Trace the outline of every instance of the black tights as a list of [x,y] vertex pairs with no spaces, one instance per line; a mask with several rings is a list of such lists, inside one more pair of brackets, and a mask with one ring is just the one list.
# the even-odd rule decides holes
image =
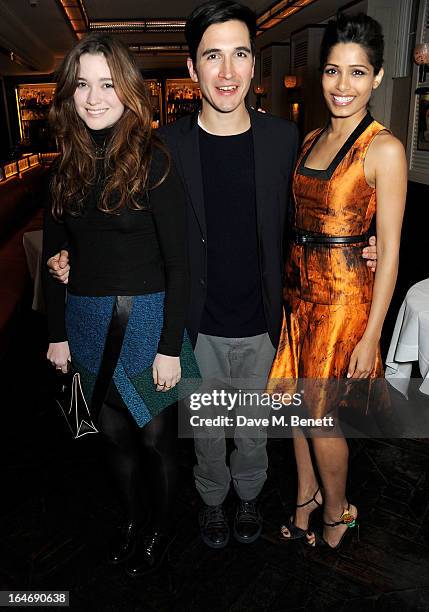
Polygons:
[[143,503],[150,510],[152,527],[164,529],[171,527],[174,521],[173,516],[177,483],[177,467],[176,454],[177,432],[176,405],[169,406],[142,428],[138,427],[123,401],[116,388],[112,382],[100,412],[99,422],[100,430],[107,440],[108,461],[125,510],[126,521],[141,519]]

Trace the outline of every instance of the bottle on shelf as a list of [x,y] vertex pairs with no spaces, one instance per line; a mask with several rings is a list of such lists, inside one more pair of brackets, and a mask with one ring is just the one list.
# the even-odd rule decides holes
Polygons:
[[195,111],[199,106],[201,98],[201,93],[199,87],[190,80],[185,79],[181,81],[174,81],[170,83],[167,82],[166,109],[167,123],[171,123],[182,117]]
[[19,114],[22,144],[26,146],[45,147],[52,146],[49,140],[49,134],[47,122],[49,107],[52,101],[55,89],[55,84],[47,83],[20,85],[17,89],[17,110]]

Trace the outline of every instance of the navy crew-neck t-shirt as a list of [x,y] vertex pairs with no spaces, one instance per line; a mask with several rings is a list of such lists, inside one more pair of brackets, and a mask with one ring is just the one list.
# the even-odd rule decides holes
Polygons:
[[257,335],[267,331],[263,307],[258,242],[253,142],[251,129],[241,134],[230,136],[219,136],[211,134],[199,127],[199,139],[207,233],[207,295],[200,328],[201,333],[224,337],[245,337]]

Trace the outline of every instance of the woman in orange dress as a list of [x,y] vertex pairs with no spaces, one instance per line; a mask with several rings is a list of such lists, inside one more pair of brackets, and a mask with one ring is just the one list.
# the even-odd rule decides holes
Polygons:
[[[305,140],[295,171],[293,186],[295,204],[293,236],[290,241],[285,274],[285,315],[280,343],[271,371],[269,387],[271,391],[284,391],[288,379],[302,378],[328,381],[325,393],[318,384],[310,385],[304,398],[310,417],[322,417],[335,410],[338,399],[330,390],[329,381],[383,376],[379,342],[382,327],[396,281],[401,228],[406,194],[407,166],[403,146],[385,127],[373,119],[368,111],[368,104],[373,90],[379,86],[383,77],[383,38],[380,25],[368,16],[361,14],[354,16],[341,15],[327,26],[321,49],[322,90],[330,115],[328,125],[309,134]],[[302,431],[293,438],[298,472],[297,511],[280,530],[284,540],[306,537],[309,544],[338,548],[349,528],[357,525],[358,508],[345,497],[348,466],[348,445],[340,431],[334,431],[332,437],[309,430],[320,484],[312,460],[308,440]],[[361,247],[367,239],[372,217],[377,209],[377,267],[375,278],[361,257]],[[311,512],[323,504],[323,533],[310,533],[309,523]]]

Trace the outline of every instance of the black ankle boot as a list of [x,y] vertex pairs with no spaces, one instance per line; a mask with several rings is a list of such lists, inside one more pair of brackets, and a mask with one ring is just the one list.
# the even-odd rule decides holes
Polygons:
[[138,530],[137,523],[136,521],[130,521],[117,528],[117,529],[111,540],[109,547],[109,561],[113,564],[118,564],[129,558],[134,551],[136,543]]
[[139,520],[129,520],[117,528],[109,544],[109,561],[113,564],[117,564],[121,563],[130,557],[134,552],[137,541],[138,533],[147,525],[149,518],[147,514]]
[[162,564],[168,552],[169,548],[176,536],[175,530],[168,530],[163,531],[157,528],[148,531],[140,536],[134,553],[129,559],[126,564],[126,571],[128,575],[134,577],[149,574],[156,571]]

